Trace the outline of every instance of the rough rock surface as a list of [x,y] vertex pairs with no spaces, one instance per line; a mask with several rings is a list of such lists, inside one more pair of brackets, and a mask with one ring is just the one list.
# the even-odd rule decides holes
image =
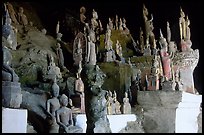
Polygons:
[[48,132],[47,129],[49,129],[48,126],[49,125],[46,120],[47,115],[46,115],[45,111],[45,107],[48,96],[49,95],[45,92],[39,90],[35,90],[27,88],[23,88],[22,91],[23,98],[22,102],[21,107],[24,108],[28,110],[28,119],[36,131],[36,132],[41,133]]
[[139,121],[135,121],[133,122],[128,122],[126,127],[124,128],[120,131],[118,132],[121,133],[145,133],[143,127],[137,122]]

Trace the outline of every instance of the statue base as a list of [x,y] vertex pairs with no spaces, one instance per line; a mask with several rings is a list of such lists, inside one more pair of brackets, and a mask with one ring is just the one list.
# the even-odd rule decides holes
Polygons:
[[22,101],[22,97],[20,83],[16,82],[4,81],[2,81],[2,106],[10,108],[20,108],[20,105]]

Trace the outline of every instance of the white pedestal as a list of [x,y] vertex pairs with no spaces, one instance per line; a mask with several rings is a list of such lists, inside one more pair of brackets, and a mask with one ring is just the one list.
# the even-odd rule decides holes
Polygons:
[[[132,114],[123,114],[119,115],[109,115],[107,116],[109,120],[110,124],[110,126],[112,133],[118,133],[122,128],[126,127],[128,121],[136,121],[136,115]],[[83,129],[83,133],[86,133],[86,115],[84,114],[80,114],[76,116],[76,126],[78,126],[82,128]]]
[[120,115],[109,115],[107,116],[109,120],[110,124],[110,126],[112,133],[117,133],[122,129],[125,127],[126,127],[128,121],[136,121],[136,115],[132,114],[122,114]]
[[197,118],[200,112],[200,105],[202,101],[202,95],[198,95],[189,93],[183,92],[182,97],[182,101],[180,102],[176,111],[176,122],[175,127],[176,125],[175,132],[178,133],[197,133],[198,131],[198,125]]
[[27,131],[27,110],[23,109],[14,109],[6,108],[2,108],[2,133],[26,133]]

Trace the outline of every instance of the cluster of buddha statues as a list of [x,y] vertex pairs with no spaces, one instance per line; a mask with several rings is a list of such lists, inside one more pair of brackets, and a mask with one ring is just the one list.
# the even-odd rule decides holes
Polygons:
[[106,98],[107,98],[107,113],[108,115],[123,114],[131,114],[131,107],[128,96],[127,92],[125,92],[122,105],[120,105],[119,101],[117,99],[117,95],[115,91],[113,93],[110,91],[109,91]]
[[129,30],[126,25],[126,19],[124,18],[118,18],[118,17],[117,13],[114,19],[111,19],[109,16],[108,20],[108,24],[111,30],[115,29],[113,30],[119,30],[123,33],[125,34],[129,34]]
[[7,7],[7,8],[12,21],[14,24],[20,24],[24,26],[28,25],[28,21],[27,17],[24,13],[24,11],[23,7],[19,7],[18,12],[17,14],[14,9],[12,4],[8,2],[4,5]]
[[[96,65],[96,63],[99,58],[97,58],[98,54],[98,50],[100,43],[100,34],[104,29],[100,20],[97,12],[94,8],[92,12],[92,17],[89,25],[85,15],[86,11],[86,7],[81,7],[80,10],[80,17],[81,27],[81,32],[76,36],[73,48],[73,55],[74,63],[78,68],[79,66],[80,61],[83,63],[91,64],[92,65]],[[121,61],[125,61],[122,55],[122,47],[118,40],[116,44],[117,47],[115,51],[113,48],[113,41],[111,40],[111,36],[112,30],[120,30],[122,33],[129,34],[129,30],[126,25],[126,20],[125,18],[121,19],[123,18],[118,19],[118,15],[117,14],[114,22],[113,19],[109,18],[109,21],[106,28],[105,35],[104,43],[105,45],[105,51],[104,58],[100,58],[105,62],[112,62],[117,60]],[[85,52],[85,55],[82,54]],[[82,50],[84,49],[85,51]]]
[[50,128],[49,132],[52,133],[81,133],[83,132],[81,128],[76,126],[74,126],[73,115],[73,110],[67,106],[73,103],[69,103],[71,102],[65,94],[63,94],[59,96],[59,87],[57,84],[56,79],[55,77],[51,92],[52,97],[46,101],[46,109],[48,116],[49,121],[50,119]]

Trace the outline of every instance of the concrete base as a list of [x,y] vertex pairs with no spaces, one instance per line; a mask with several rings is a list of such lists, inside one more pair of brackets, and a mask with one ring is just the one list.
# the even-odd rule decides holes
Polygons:
[[198,131],[198,123],[197,118],[200,112],[200,105],[202,101],[202,95],[191,94],[186,92],[183,92],[182,95],[182,101],[180,102],[176,111],[176,123],[175,132],[178,133],[197,133]]
[[[132,114],[124,114],[120,115],[107,115],[107,116],[109,120],[110,126],[112,133],[117,133],[122,129],[125,127],[126,127],[128,121],[136,121],[136,115]],[[84,114],[80,114],[76,116],[76,126],[78,126],[82,128],[83,129],[83,133],[86,133],[86,115]]]
[[2,133],[26,133],[27,131],[27,110],[23,109],[16,109],[2,108]]

